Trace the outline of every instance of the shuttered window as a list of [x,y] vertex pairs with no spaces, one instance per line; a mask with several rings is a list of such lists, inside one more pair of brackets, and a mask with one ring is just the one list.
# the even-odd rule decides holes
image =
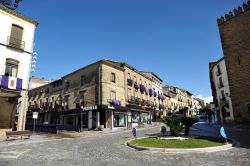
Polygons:
[[22,27],[18,26],[13,24],[12,27],[10,36],[9,41],[9,45],[16,48],[23,49],[24,49],[24,42],[22,41],[23,29]]

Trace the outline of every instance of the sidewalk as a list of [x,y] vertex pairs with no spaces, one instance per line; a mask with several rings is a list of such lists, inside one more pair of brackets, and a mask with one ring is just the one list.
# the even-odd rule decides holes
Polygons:
[[[41,133],[36,133],[33,135],[31,135],[30,139],[26,139],[22,140],[15,139],[8,141],[6,141],[6,137],[4,136],[0,136],[0,147],[12,145],[24,144],[31,143],[38,143],[43,142],[56,140],[63,139],[83,138],[92,137],[107,134],[112,134],[124,132],[130,132],[132,131],[126,128],[116,128],[112,130],[110,129],[104,129],[103,131],[91,130],[88,131],[88,130],[82,132],[64,131],[57,133],[59,134]],[[137,130],[145,130],[147,129],[156,127],[160,127],[160,124],[158,123],[154,123],[150,125],[146,125],[143,127],[137,128]]]

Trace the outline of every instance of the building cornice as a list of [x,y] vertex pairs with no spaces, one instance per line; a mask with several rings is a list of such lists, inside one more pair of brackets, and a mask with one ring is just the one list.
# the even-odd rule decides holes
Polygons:
[[0,5],[0,10],[9,14],[13,16],[17,17],[26,21],[30,23],[36,25],[34,26],[38,26],[39,23],[35,20],[28,18],[28,17],[21,14],[13,10],[8,9]]

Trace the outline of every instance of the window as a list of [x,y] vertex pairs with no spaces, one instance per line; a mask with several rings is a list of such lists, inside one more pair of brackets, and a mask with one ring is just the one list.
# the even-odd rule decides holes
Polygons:
[[238,65],[239,64],[241,63],[240,56],[237,56]]
[[85,105],[85,99],[84,94],[81,94],[80,99],[80,105],[83,106]]
[[138,77],[134,76],[134,82],[137,82],[137,78]]
[[81,77],[81,86],[83,86],[85,81],[85,76],[83,74]]
[[24,49],[24,42],[22,41],[23,29],[23,28],[17,25],[14,25],[13,23],[10,36],[8,40],[9,41],[8,45],[9,43],[9,46],[11,46],[15,48],[22,49]]
[[219,65],[217,65],[217,76],[221,74],[221,70]]
[[116,92],[112,91],[111,92],[111,100],[116,100]]
[[115,73],[111,73],[111,82],[115,83],[116,81],[116,77]]
[[70,86],[70,82],[66,82],[66,88],[65,86],[66,91],[69,90]]
[[11,59],[7,59],[6,62],[5,75],[8,76],[17,77],[18,71],[18,66],[19,62],[15,60]]
[[128,75],[128,79],[131,79],[131,76],[129,72]]

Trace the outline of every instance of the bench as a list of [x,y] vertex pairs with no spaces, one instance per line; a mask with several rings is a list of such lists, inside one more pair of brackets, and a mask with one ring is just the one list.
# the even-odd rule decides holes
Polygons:
[[21,138],[25,136],[26,137],[30,138],[30,137],[32,133],[28,130],[24,130],[26,131],[10,131],[6,132],[6,138],[7,136],[6,141],[10,140],[9,139],[9,138],[14,137],[16,138],[21,137]]

